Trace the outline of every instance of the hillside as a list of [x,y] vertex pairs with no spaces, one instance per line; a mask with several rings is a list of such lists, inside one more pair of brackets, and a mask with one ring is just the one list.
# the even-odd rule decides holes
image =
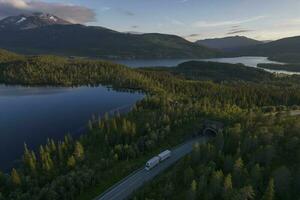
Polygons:
[[198,40],[196,43],[207,47],[210,48],[222,50],[227,51],[234,51],[234,50],[246,47],[254,46],[259,44],[263,44],[263,42],[252,39],[246,37],[240,36],[233,36],[235,37],[216,38],[212,39]]
[[262,56],[267,56],[271,58],[273,60],[284,62],[291,62],[295,63],[300,62],[300,36],[296,36],[298,37],[293,37],[285,38],[275,41],[250,47],[239,49],[240,50],[235,52],[240,55]]
[[0,63],[4,63],[10,61],[18,60],[19,59],[24,58],[24,56],[19,55],[2,49],[0,49]]
[[[86,26],[77,24],[60,23],[58,24],[47,24],[40,24],[34,28],[27,29],[5,28],[0,29],[0,48],[11,50],[21,53],[28,54],[51,54],[71,56],[114,58],[125,58],[129,59],[138,58],[208,58],[217,56],[219,52],[190,42],[180,37],[174,35],[156,34],[136,34],[122,33],[101,27]],[[9,19],[3,19],[0,24],[2,24]],[[6,27],[12,27],[13,25],[6,25]],[[11,22],[15,24],[16,21]]]

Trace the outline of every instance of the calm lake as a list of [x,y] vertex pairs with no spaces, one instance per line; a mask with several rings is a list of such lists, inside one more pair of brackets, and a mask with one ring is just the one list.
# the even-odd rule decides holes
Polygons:
[[143,95],[136,93],[120,92],[109,90],[105,87],[89,87],[67,88],[35,87],[30,87],[6,86],[0,85],[0,170],[6,170],[11,167],[16,159],[20,159],[23,152],[24,141],[31,148],[36,149],[40,144],[44,144],[47,138],[60,139],[68,132],[74,135],[78,134],[80,129],[85,126],[92,115],[98,116],[110,111],[117,110],[127,109],[137,101],[142,99]]
[[[172,67],[176,66],[181,63],[193,60],[200,61],[207,61],[218,62],[229,63],[234,64],[241,63],[247,66],[256,68],[258,64],[263,63],[273,63],[282,64],[282,63],[271,61],[266,57],[236,57],[234,58],[223,58],[203,59],[167,59],[147,60],[120,60],[112,61],[117,63],[126,65],[133,68],[144,67],[159,67],[163,66],[168,67]],[[283,71],[275,70],[266,70],[266,71],[278,73],[291,74],[300,74],[300,73],[294,72]]]

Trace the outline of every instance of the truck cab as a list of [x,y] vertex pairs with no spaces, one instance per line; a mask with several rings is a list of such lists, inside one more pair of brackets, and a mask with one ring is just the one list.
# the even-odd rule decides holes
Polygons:
[[159,164],[160,160],[161,159],[157,156],[156,156],[152,158],[148,161],[147,162],[145,166],[145,169],[148,171],[155,167],[155,166]]

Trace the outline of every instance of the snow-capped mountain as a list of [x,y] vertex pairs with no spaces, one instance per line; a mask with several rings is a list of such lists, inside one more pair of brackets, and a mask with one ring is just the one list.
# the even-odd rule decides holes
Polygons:
[[45,26],[61,24],[62,25],[72,24],[71,23],[58,17],[57,16],[45,13],[33,13],[31,14],[24,14],[17,16],[11,16],[0,20],[0,29],[13,30],[21,30],[32,29]]

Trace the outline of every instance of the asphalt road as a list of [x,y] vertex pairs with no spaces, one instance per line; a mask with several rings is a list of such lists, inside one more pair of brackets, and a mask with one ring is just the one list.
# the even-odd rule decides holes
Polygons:
[[123,200],[129,198],[131,194],[146,183],[153,179],[156,176],[161,173],[169,167],[171,166],[183,157],[191,152],[195,143],[205,143],[208,138],[203,136],[204,137],[199,137],[189,141],[177,147],[172,150],[172,156],[149,171],[145,170],[144,166],[119,182],[110,188],[105,192],[96,198],[94,200]]

